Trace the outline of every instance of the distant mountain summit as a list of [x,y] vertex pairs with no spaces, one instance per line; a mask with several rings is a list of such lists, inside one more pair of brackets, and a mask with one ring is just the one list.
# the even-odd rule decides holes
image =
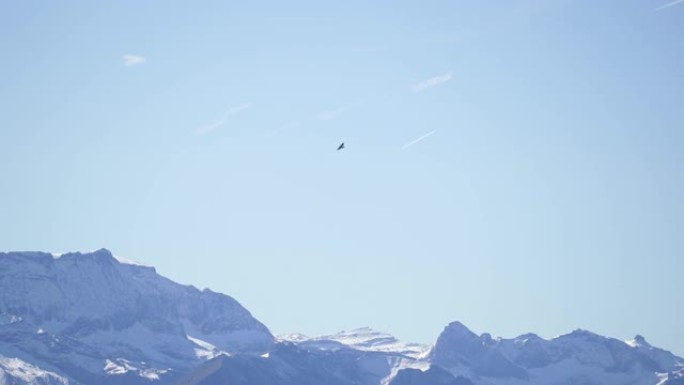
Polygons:
[[684,385],[684,359],[651,345],[641,335],[625,342],[579,329],[550,340],[529,333],[512,339],[494,338],[488,333],[478,335],[459,322],[448,324],[433,345],[403,343],[391,335],[365,327],[319,337],[291,334],[277,338],[234,299],[226,295],[175,283],[157,274],[154,268],[115,258],[107,249],[88,253],[69,253],[60,255],[38,252],[0,253],[0,385],[380,385]]

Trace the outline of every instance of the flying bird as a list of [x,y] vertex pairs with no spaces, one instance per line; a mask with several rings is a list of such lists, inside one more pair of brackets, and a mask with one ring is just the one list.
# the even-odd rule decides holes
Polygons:
[[345,148],[344,146],[344,142],[343,142],[338,146],[337,151],[341,150]]

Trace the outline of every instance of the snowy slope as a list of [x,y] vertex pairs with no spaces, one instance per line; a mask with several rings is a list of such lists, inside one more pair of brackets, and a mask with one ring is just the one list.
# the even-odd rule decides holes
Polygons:
[[67,379],[56,374],[39,368],[17,358],[10,358],[0,355],[0,385],[70,385]]

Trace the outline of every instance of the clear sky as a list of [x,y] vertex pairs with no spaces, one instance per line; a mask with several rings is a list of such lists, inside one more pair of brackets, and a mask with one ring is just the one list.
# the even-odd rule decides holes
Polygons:
[[[410,341],[433,342],[445,324],[458,319],[476,331],[510,338],[530,330],[548,338],[580,328],[625,339],[641,333],[652,343],[684,354],[684,2],[663,0],[339,1],[203,1],[46,2],[9,0],[0,2],[0,250],[86,251],[106,247],[116,254],[151,265],[173,280],[233,295],[275,333],[294,332],[316,335],[367,325]],[[347,149],[334,151],[343,140]]]

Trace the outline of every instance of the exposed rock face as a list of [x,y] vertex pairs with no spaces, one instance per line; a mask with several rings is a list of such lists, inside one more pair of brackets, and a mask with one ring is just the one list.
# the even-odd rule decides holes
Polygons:
[[489,335],[477,336],[459,322],[453,322],[447,326],[438,339],[431,356],[431,362],[441,367],[450,368],[460,367],[469,368],[472,374],[497,378],[528,379],[527,372],[522,368],[514,364],[501,353],[493,343]]
[[390,383],[390,385],[474,385],[473,382],[463,377],[455,377],[447,371],[437,366],[432,366],[431,368],[425,371],[414,369],[406,369],[399,371],[395,378]]

